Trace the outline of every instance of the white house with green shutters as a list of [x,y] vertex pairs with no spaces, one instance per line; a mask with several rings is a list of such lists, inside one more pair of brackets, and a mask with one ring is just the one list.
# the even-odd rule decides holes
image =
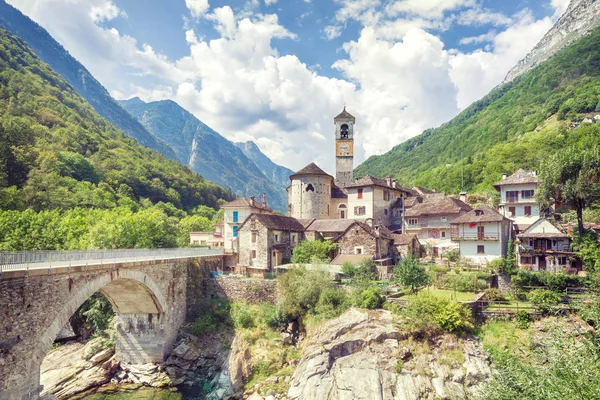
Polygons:
[[220,207],[224,210],[224,249],[228,252],[239,252],[238,228],[242,225],[251,214],[271,214],[272,210],[267,207],[265,198],[260,201],[255,199],[255,197],[250,197],[249,199],[243,198],[239,198]]
[[510,176],[503,175],[502,180],[494,185],[495,189],[500,192],[500,199],[498,207],[499,212],[504,216],[512,220],[517,226],[517,231],[522,232],[539,219],[540,215],[540,208],[536,196],[539,186],[539,179],[535,171],[528,171],[520,169]]

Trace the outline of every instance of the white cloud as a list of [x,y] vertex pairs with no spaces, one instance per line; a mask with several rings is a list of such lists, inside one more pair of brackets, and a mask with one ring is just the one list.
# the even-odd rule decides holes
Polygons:
[[188,8],[192,16],[192,17],[197,18],[201,16],[208,11],[209,7],[210,7],[209,4],[208,0],[185,0],[186,7]]
[[341,36],[342,31],[342,27],[338,25],[330,25],[325,27],[323,32],[325,36],[326,39],[331,40]]
[[265,0],[265,5],[270,6],[268,5],[276,4],[278,0]]
[[435,19],[442,18],[445,12],[461,8],[476,5],[475,0],[397,0],[391,2],[387,7],[387,14],[394,16],[403,13],[415,15],[426,18]]

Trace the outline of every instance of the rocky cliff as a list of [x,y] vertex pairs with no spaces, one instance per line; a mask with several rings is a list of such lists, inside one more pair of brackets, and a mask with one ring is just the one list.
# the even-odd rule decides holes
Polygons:
[[561,49],[568,46],[600,25],[600,0],[572,0],[565,12],[560,18],[528,55],[509,71],[503,83],[506,83],[511,81],[521,74],[534,68],[549,58]]
[[313,332],[308,338],[299,363],[291,379],[288,398],[295,400],[319,399],[324,400],[350,399],[387,400],[400,400],[468,398],[478,392],[483,383],[491,376],[489,357],[476,339],[460,338],[453,335],[442,335],[438,337],[418,340],[398,331],[394,326],[391,313],[383,310],[373,311],[352,309],[339,317],[324,324]]

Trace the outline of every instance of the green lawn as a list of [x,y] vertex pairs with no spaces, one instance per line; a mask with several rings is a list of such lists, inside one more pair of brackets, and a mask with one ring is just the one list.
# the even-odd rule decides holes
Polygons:
[[[438,297],[440,297],[448,299],[452,299],[458,301],[470,301],[474,299],[475,295],[474,293],[466,292],[460,292],[451,290],[437,289],[432,287],[428,287],[420,291],[419,293],[428,293]],[[409,300],[416,295],[409,295],[403,297]]]

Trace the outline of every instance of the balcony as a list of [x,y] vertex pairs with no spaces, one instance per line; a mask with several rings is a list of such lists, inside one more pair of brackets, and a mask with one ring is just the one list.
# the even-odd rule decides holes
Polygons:
[[451,240],[456,241],[498,241],[500,236],[496,235],[464,235],[452,234],[451,236]]

